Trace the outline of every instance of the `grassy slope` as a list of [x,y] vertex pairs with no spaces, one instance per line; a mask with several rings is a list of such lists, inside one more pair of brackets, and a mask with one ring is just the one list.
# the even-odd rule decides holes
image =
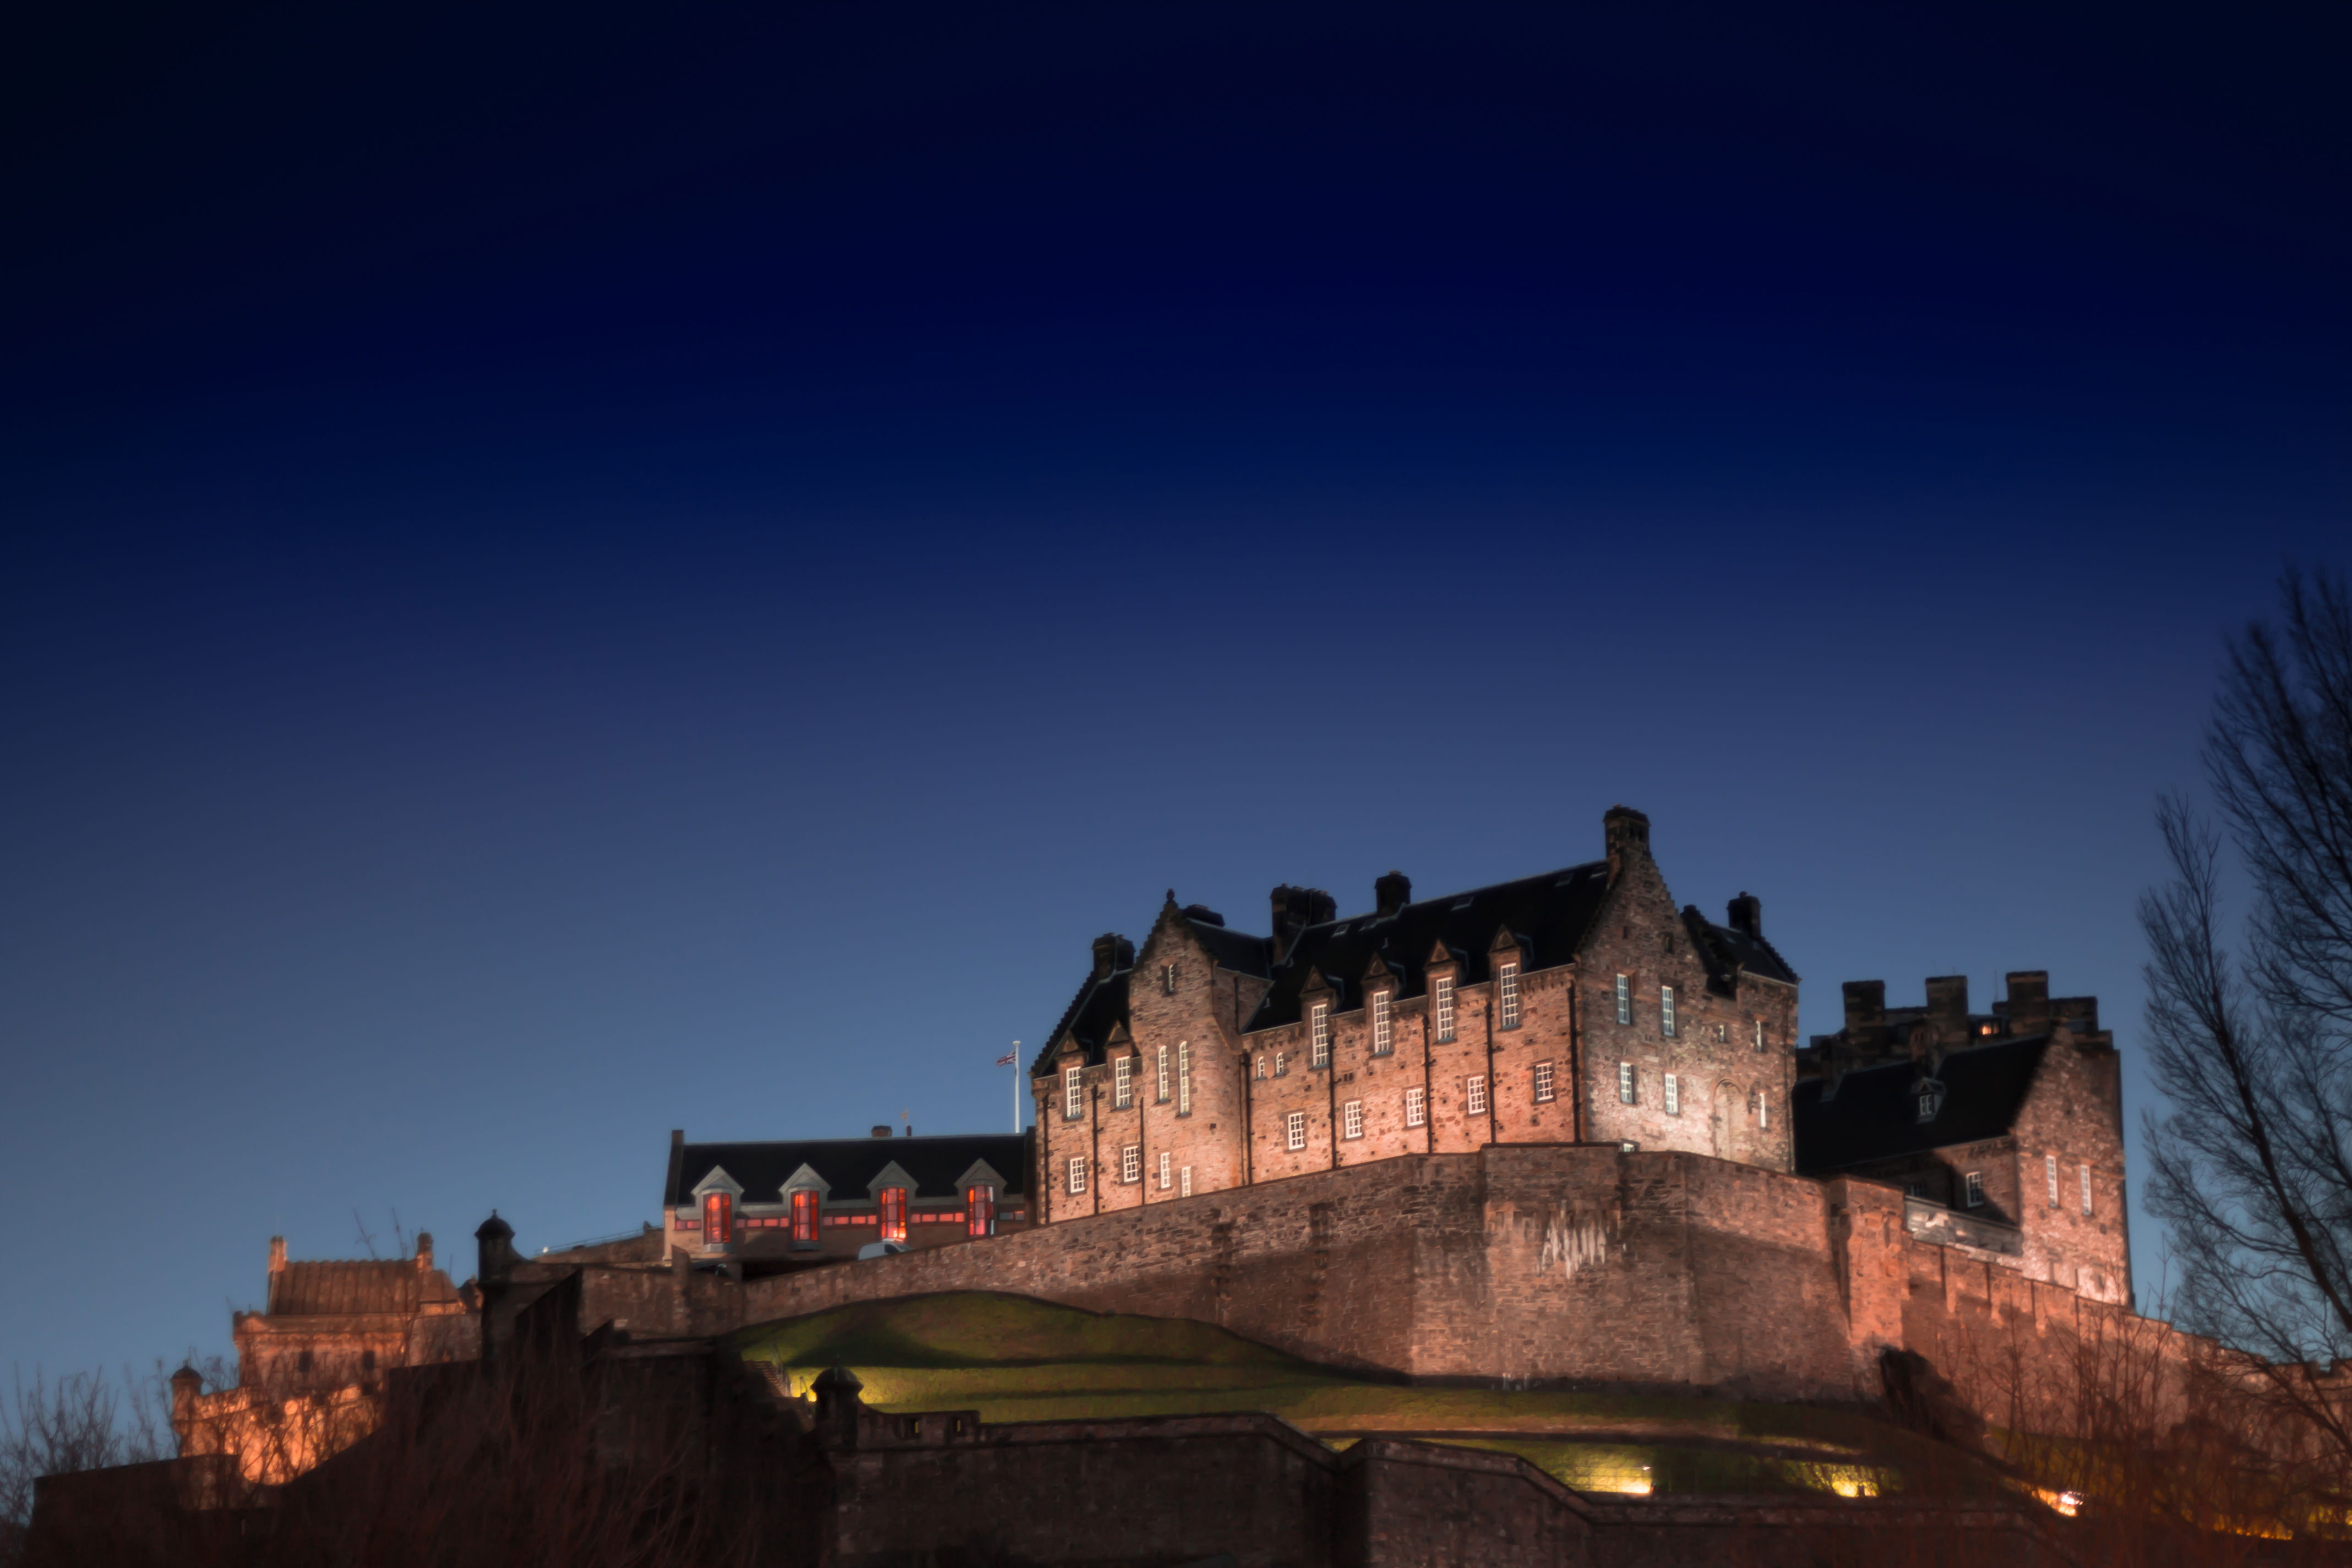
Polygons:
[[1263,1410],[1339,1447],[1366,1433],[1403,1434],[1518,1453],[1580,1490],[1844,1489],[1879,1479],[1864,1459],[1916,1442],[1859,1413],[1810,1406],[1626,1394],[1406,1386],[1367,1380],[1303,1361],[1197,1321],[1090,1312],[1015,1296],[971,1292],[863,1303],[744,1330],[738,1340],[746,1359],[774,1363],[799,1394],[828,1365],[845,1364],[860,1377],[869,1404],[898,1411],[976,1408],[987,1422]]

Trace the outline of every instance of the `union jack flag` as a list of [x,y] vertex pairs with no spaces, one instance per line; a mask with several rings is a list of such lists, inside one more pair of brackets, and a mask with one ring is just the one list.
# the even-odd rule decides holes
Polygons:
[[996,1059],[995,1065],[1001,1067],[1007,1067],[1014,1065],[1016,1060],[1016,1052],[1008,1052]]

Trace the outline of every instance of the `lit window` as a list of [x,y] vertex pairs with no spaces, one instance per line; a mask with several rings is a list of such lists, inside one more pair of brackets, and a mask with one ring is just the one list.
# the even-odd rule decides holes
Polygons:
[[1441,1042],[1450,1042],[1455,1038],[1455,984],[1453,976],[1441,976],[1434,981],[1435,1038]]
[[1632,1021],[1632,1008],[1629,975],[1620,973],[1615,976],[1616,1022],[1621,1025],[1630,1025]]
[[1159,1158],[1158,1173],[1158,1185],[1160,1190],[1166,1191],[1170,1189],[1171,1155],[1164,1150]]
[[976,1185],[967,1190],[967,1235],[973,1237],[984,1237],[996,1234],[996,1214],[995,1189],[986,1185]]
[[1156,1059],[1156,1096],[1158,1103],[1167,1104],[1171,1098],[1170,1064],[1168,1048],[1164,1045],[1157,1047]]
[[1074,1156],[1069,1158],[1067,1164],[1068,1191],[1073,1194],[1084,1194],[1087,1190],[1087,1162],[1085,1156]]
[[2045,1155],[2045,1172],[2049,1206],[2054,1208],[2061,1203],[2058,1162],[2054,1154]]
[[1538,1102],[1549,1102],[1554,1099],[1553,1062],[1547,1060],[1538,1062],[1534,1068],[1534,1097]]
[[1675,1008],[1675,992],[1672,986],[1661,986],[1661,1000],[1660,1024],[1662,1034],[1668,1037],[1674,1037],[1678,1034]]
[[1066,1120],[1076,1120],[1083,1114],[1082,1068],[1074,1066],[1066,1068],[1064,1073],[1065,1110]]
[[1753,1048],[1759,1053],[1766,1048],[1763,1020],[1758,1019],[1753,1022]]
[[1189,1115],[1191,1111],[1191,1078],[1189,1043],[1181,1042],[1178,1050],[1179,1062],[1178,1081],[1179,1092],[1178,1111],[1179,1115]]
[[907,1189],[899,1186],[882,1189],[879,1194],[880,1239],[904,1244],[907,1237]]
[[1486,1080],[1484,1075],[1472,1075],[1465,1081],[1465,1102],[1467,1114],[1474,1115],[1485,1114],[1487,1110]]
[[1192,1167],[1185,1166],[1181,1169],[1180,1177],[1180,1196],[1189,1197],[1192,1191]]
[[819,1195],[815,1191],[804,1188],[794,1191],[791,1195],[792,1237],[794,1242],[813,1242],[818,1239],[817,1234],[820,1222]]
[[1391,994],[1383,990],[1373,996],[1373,1030],[1372,1053],[1376,1055],[1389,1055],[1393,1049],[1393,1027]]
[[1328,1066],[1329,1045],[1328,1008],[1327,1004],[1318,1003],[1311,1009],[1311,1066],[1318,1068]]
[[1362,1105],[1360,1101],[1350,1100],[1342,1107],[1344,1137],[1350,1140],[1362,1138],[1364,1129]]
[[713,1192],[704,1198],[703,1240],[706,1245],[722,1245],[732,1240],[732,1196],[725,1192]]
[[1132,1057],[1121,1056],[1115,1060],[1115,1106],[1118,1109],[1127,1109],[1132,1105]]
[[1971,1208],[1982,1206],[1983,1198],[1982,1176],[1980,1172],[1968,1172],[1964,1177],[1966,1206]]
[[1499,1028],[1517,1028],[1520,1022],[1520,1008],[1518,966],[1516,963],[1506,963],[1500,966],[1497,979],[1498,995]]
[[1120,1155],[1120,1178],[1123,1184],[1134,1184],[1141,1179],[1141,1150],[1139,1144],[1122,1145]]
[[1669,1073],[1664,1075],[1663,1085],[1664,1107],[1666,1114],[1678,1116],[1681,1112],[1678,1075]]
[[1292,1111],[1286,1118],[1286,1145],[1287,1150],[1294,1151],[1304,1150],[1306,1141],[1304,1112]]
[[2088,1163],[2082,1164],[2080,1168],[2081,1214],[2085,1216],[2093,1215],[2092,1172]]
[[1634,1065],[1629,1062],[1621,1062],[1618,1067],[1618,1086],[1621,1103],[1631,1105],[1636,1103],[1636,1079]]
[[1420,1088],[1407,1089],[1405,1100],[1405,1124],[1409,1127],[1419,1127],[1424,1125],[1426,1121],[1426,1108],[1425,1090]]

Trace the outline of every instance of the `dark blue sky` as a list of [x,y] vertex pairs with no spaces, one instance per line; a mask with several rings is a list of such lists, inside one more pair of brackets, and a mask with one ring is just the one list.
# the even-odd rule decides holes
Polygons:
[[[304,1257],[355,1253],[354,1218],[433,1228],[462,1277],[474,1226],[495,1204],[533,1248],[650,1218],[670,1127],[713,1138],[1001,1126],[1010,1094],[992,1057],[1050,1028],[1102,930],[1141,935],[1168,885],[1255,930],[1275,881],[1319,883],[1356,908],[1392,865],[1426,894],[1595,858],[1606,805],[1642,805],[1675,893],[1712,910],[1746,888],[1805,982],[1806,1026],[1835,1027],[1841,980],[1968,973],[1980,1005],[2011,967],[2100,995],[2137,1073],[2136,893],[2159,874],[2150,802],[2189,784],[2221,632],[2263,608],[2286,559],[2344,562],[2352,486],[2352,137],[2341,12],[1953,14],[1264,6],[481,8],[268,5],[10,22],[0,74],[0,1360],[54,1368],[226,1347],[228,1306],[257,1304],[270,1233]],[[2139,1226],[2144,1296],[2160,1239]]]

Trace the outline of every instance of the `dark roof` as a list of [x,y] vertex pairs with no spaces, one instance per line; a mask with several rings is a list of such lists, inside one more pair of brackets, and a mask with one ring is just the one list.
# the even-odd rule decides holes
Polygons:
[[454,1305],[459,1300],[446,1273],[437,1269],[420,1271],[412,1258],[394,1261],[359,1260],[289,1262],[270,1275],[268,1311],[270,1315],[412,1314],[429,1305]]
[[1226,970],[1263,978],[1269,977],[1271,967],[1271,940],[1227,929],[1222,924],[1191,920],[1192,932],[1213,961]]
[[1128,1019],[1130,969],[1118,969],[1106,974],[1089,973],[1055,1027],[1048,1034],[1029,1071],[1032,1078],[1047,1075],[1066,1037],[1076,1039],[1088,1064],[1103,1061],[1105,1043],[1115,1027]]
[[1797,1167],[1801,1173],[1813,1173],[2002,1136],[2011,1131],[2034,1079],[2050,1037],[2038,1035],[1969,1047],[1945,1055],[1936,1074],[1946,1093],[1934,1121],[1919,1122],[1916,1089],[1921,1067],[1908,1059],[1847,1072],[1836,1079],[1811,1079],[1799,1081],[1791,1093]]
[[742,1186],[746,1202],[779,1203],[783,1185],[805,1163],[825,1182],[836,1200],[862,1200],[868,1196],[868,1185],[894,1160],[915,1183],[912,1197],[961,1197],[960,1179],[976,1162],[984,1162],[1004,1179],[1007,1194],[1025,1193],[1029,1158],[1026,1134],[974,1135],[686,1144],[664,1202],[670,1206],[691,1205],[693,1190],[717,1167]]
[[1685,908],[1683,915],[1696,944],[1718,979],[1728,984],[1735,971],[1793,985],[1799,983],[1795,972],[1763,937],[1707,922],[1694,906]]
[[1424,991],[1426,962],[1441,941],[1459,963],[1461,982],[1471,984],[1487,978],[1489,951],[1499,930],[1506,927],[1519,942],[1528,969],[1552,967],[1573,960],[1608,888],[1607,862],[1596,862],[1406,905],[1391,915],[1360,915],[1304,929],[1273,975],[1273,984],[1246,1026],[1253,1031],[1293,1022],[1300,1016],[1299,997],[1311,971],[1319,973],[1338,991],[1341,1008],[1360,1004],[1362,979],[1375,953],[1401,978],[1399,995],[1411,996]]

